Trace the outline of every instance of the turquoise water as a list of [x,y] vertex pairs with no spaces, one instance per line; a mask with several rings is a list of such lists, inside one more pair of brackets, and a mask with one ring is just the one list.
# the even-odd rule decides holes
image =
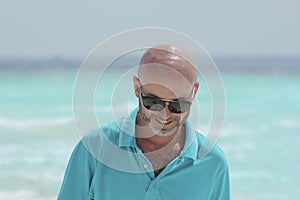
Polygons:
[[[300,193],[298,188],[300,184],[300,113],[300,96],[299,89],[300,83],[299,74],[287,73],[266,74],[260,73],[222,73],[227,93],[226,119],[222,138],[218,141],[228,158],[231,176],[232,199],[261,199],[268,200],[291,199],[299,199]],[[72,70],[49,71],[33,72],[0,71],[0,199],[54,199],[58,193],[68,159],[73,147],[78,139],[73,119],[72,104],[72,92],[76,72]],[[210,113],[210,101],[204,83],[199,92],[198,98],[201,115],[200,131],[205,132],[208,126]],[[109,101],[102,101],[101,97],[105,98],[109,96],[109,86],[106,91],[99,91],[96,100],[96,107],[98,116],[110,121],[111,115]],[[115,84],[118,73],[110,74],[106,84],[111,85]],[[130,90],[131,84],[124,86]],[[133,106],[137,102],[132,100]]]

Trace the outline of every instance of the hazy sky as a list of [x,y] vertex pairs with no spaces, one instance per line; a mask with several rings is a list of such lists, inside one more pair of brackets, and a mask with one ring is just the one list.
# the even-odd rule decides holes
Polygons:
[[93,47],[110,36],[132,28],[150,26],[170,28],[184,33],[195,39],[206,48],[209,53],[213,55],[267,55],[300,56],[300,22],[300,0],[250,0],[246,1],[240,0],[208,0],[204,1],[196,0],[192,1],[158,0],[147,1],[141,0],[114,1],[88,0],[83,1],[71,0],[51,0],[47,1],[39,0],[0,0],[0,57],[28,57],[32,58],[41,57],[50,58],[54,56],[73,57],[84,58]]

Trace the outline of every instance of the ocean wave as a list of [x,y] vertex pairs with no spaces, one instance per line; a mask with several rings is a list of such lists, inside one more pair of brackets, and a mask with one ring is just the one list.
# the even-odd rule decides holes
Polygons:
[[[27,118],[21,117],[11,118],[3,116],[0,116],[0,128],[16,130],[29,130],[33,128],[42,127],[47,127],[60,126],[71,125],[73,122],[73,115],[71,114],[67,116],[42,117]],[[94,112],[99,115],[100,114],[108,117],[112,114],[117,115],[117,117],[121,117],[121,115],[127,115],[137,106],[132,104],[118,104],[113,106],[111,105],[104,105],[88,106],[84,105],[76,106],[76,112],[82,115],[86,115],[87,113]]]
[[11,189],[13,190],[0,191],[0,199],[17,199],[30,200],[34,199],[39,200],[49,200],[54,198],[48,197],[40,197],[38,193],[39,192],[34,191],[22,190]]
[[282,127],[287,128],[299,128],[300,126],[300,124],[298,120],[292,119],[282,119],[279,121],[279,125]]
[[31,119],[25,118],[27,119],[21,118],[8,118],[0,116],[0,128],[2,128],[18,130],[30,129],[38,127],[45,127],[60,126],[64,126],[72,123],[74,121],[73,120],[72,116],[55,117],[41,118],[29,118]]

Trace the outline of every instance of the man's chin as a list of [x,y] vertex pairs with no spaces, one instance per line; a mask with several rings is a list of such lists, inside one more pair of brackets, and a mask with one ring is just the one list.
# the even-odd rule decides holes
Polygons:
[[160,136],[164,136],[164,137],[172,135],[175,133],[175,129],[174,131],[168,130],[170,131],[161,131],[156,134],[156,135]]

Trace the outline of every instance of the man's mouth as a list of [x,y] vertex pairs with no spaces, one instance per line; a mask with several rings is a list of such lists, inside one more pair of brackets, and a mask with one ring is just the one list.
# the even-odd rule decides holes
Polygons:
[[172,121],[160,120],[156,119],[156,120],[159,124],[166,125],[170,124]]

